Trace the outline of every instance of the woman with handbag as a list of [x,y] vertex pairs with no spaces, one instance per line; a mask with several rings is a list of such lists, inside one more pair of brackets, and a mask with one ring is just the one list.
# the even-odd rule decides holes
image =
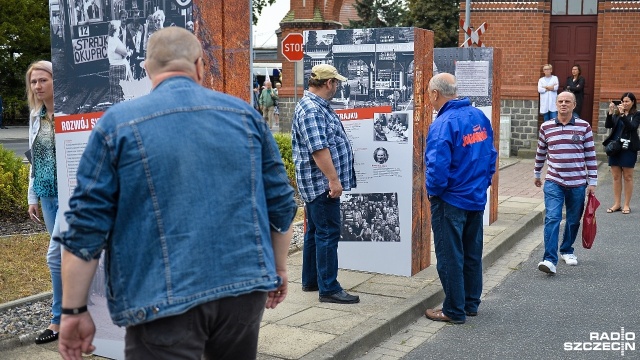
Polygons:
[[[640,124],[640,114],[637,110],[637,104],[635,95],[629,92],[622,95],[620,104],[616,106],[612,101],[609,105],[609,109],[605,124],[605,128],[613,129],[610,134],[603,143],[607,152],[609,165],[611,169],[614,194],[614,204],[606,211],[609,213],[620,211],[624,214],[630,214],[630,204],[633,188],[633,175],[635,164],[637,160],[637,153],[640,148],[640,139],[637,131]],[[624,182],[624,204],[621,206],[621,199],[623,184]]]

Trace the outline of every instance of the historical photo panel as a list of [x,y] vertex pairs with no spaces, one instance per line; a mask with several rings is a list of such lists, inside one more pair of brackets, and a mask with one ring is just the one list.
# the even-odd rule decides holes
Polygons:
[[183,27],[193,32],[192,0],[50,0],[52,59],[54,70],[54,83],[55,109],[57,114],[66,115],[102,112],[115,103],[132,99],[150,93],[151,83],[143,67],[148,40],[155,32],[164,27],[175,26]]
[[398,206],[397,193],[360,193],[358,194],[350,193],[345,195],[340,205],[342,218],[341,241],[387,242],[400,242],[401,238],[400,233],[400,224],[398,214]]

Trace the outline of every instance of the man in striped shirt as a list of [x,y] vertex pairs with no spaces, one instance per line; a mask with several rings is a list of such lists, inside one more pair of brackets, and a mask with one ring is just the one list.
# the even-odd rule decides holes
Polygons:
[[577,265],[577,258],[574,253],[573,244],[576,238],[584,208],[585,194],[594,193],[597,185],[597,163],[592,130],[589,123],[577,117],[573,117],[573,110],[576,105],[575,96],[570,92],[566,91],[558,95],[556,102],[558,113],[557,118],[546,121],[540,127],[534,171],[534,184],[538,187],[542,186],[541,171],[546,159],[548,167],[544,185],[544,200],[546,209],[544,235],[545,250],[543,260],[538,265],[538,269],[549,274],[555,274],[558,257],[559,226],[562,219],[562,207],[566,206],[566,224],[562,242],[560,246],[560,256],[567,265]]

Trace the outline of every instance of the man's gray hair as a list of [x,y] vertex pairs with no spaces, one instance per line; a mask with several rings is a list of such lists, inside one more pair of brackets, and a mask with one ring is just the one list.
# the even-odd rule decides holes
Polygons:
[[435,76],[430,79],[429,84],[429,89],[438,91],[442,95],[446,97],[457,97],[457,82],[454,77],[453,83],[449,82],[446,77],[441,75],[446,75],[443,73]]

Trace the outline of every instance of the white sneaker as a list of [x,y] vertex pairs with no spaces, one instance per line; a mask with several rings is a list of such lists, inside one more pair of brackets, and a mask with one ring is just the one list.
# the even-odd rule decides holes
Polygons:
[[560,257],[564,260],[566,264],[571,266],[575,266],[578,264],[577,259],[577,257],[573,254],[561,254]]
[[556,274],[556,266],[549,261],[548,260],[544,260],[538,264],[538,269],[543,272],[550,274]]

